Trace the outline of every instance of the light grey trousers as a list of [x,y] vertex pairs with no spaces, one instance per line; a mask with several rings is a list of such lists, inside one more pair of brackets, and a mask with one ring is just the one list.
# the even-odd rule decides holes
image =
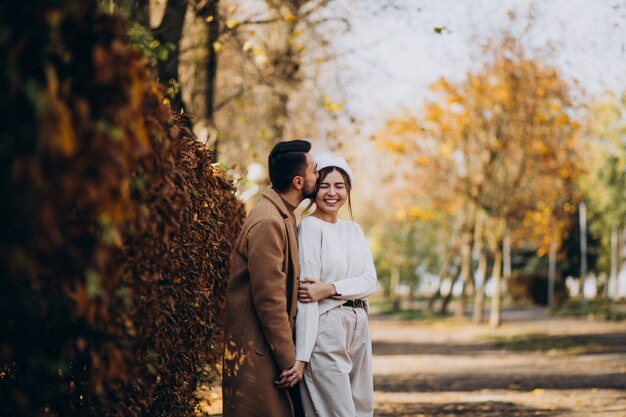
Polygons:
[[368,326],[367,314],[363,308],[340,306],[320,315],[317,339],[309,362],[304,371],[304,380],[299,384],[304,409],[306,417],[373,417],[373,387],[371,341]]

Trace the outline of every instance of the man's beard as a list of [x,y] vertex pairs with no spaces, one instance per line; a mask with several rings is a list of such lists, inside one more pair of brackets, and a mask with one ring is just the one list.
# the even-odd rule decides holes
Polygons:
[[316,185],[315,185],[309,189],[305,184],[302,190],[303,194],[303,199],[314,199],[316,195]]

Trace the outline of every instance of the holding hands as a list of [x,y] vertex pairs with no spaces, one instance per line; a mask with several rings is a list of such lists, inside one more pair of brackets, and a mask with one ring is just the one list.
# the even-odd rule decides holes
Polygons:
[[301,361],[296,361],[296,363],[290,368],[282,372],[279,380],[274,383],[280,388],[291,388],[295,386],[299,382],[303,379],[303,374],[306,363]]
[[[336,291],[335,286],[331,283],[326,283],[310,278],[308,278],[300,282],[298,293],[298,300],[304,303],[311,303],[336,295]],[[306,365],[306,362],[296,361],[296,363],[290,368],[283,371],[280,375],[279,380],[275,381],[275,384],[280,388],[292,388],[303,379],[304,369]]]

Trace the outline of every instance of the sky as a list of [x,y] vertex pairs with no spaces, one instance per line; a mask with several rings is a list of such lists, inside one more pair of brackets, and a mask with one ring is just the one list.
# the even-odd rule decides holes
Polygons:
[[[626,0],[362,0],[339,0],[337,13],[343,13],[350,9],[351,30],[335,39],[335,48],[346,53],[339,67],[340,81],[346,97],[346,110],[357,117],[364,125],[373,127],[381,120],[394,115],[402,106],[417,110],[428,97],[428,85],[441,77],[460,81],[469,70],[480,68],[482,61],[479,46],[491,36],[496,36],[504,27],[522,36],[522,42],[533,55],[559,68],[566,80],[578,82],[581,88],[579,98],[586,99],[600,95],[604,90],[626,91]],[[513,23],[507,16],[511,10],[519,17]],[[528,16],[532,16],[532,25],[526,30],[529,21]],[[438,34],[435,29],[445,28]]]

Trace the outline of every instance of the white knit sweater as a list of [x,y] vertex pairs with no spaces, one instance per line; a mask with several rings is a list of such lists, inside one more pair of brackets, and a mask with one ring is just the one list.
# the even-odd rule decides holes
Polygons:
[[311,303],[298,303],[298,310],[296,320],[296,360],[309,362],[317,336],[319,316],[325,312],[342,304],[348,299],[364,299],[375,291],[377,278],[371,253],[361,227],[356,222],[339,219],[334,223],[326,222],[311,215],[303,219],[298,227],[298,239],[300,271],[300,280],[311,278],[334,284],[338,295]]

